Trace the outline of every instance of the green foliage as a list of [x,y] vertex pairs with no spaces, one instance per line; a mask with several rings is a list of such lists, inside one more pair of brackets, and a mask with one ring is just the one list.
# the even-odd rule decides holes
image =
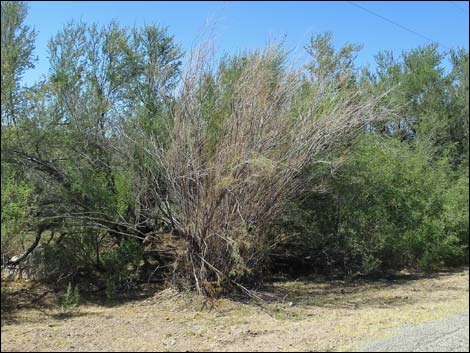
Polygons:
[[[207,125],[207,140],[205,147],[208,158],[212,157],[219,139],[222,134],[221,130],[226,120],[232,118],[232,107],[237,101],[237,97],[240,93],[237,83],[250,67],[260,65],[257,61],[260,56],[268,54],[255,51],[251,53],[246,52],[239,55],[227,56],[222,58],[215,73],[213,72],[208,72],[204,75],[198,95],[205,95],[201,103],[203,119]],[[278,81],[284,68],[283,67],[287,54],[281,45],[270,47],[270,58],[265,58],[260,69],[265,70],[265,74],[270,85],[269,93],[280,83]]]
[[11,256],[21,251],[22,244],[34,229],[37,221],[34,216],[38,208],[37,201],[37,196],[33,187],[29,184],[22,180],[18,180],[12,176],[6,176],[2,178],[1,189],[1,200],[2,204],[1,213],[1,243],[2,253]]
[[36,33],[23,23],[27,14],[27,7],[26,2],[18,1],[2,1],[1,4],[1,101],[1,117],[2,125],[6,124],[11,125],[17,122],[20,118],[19,106],[22,104],[23,95],[23,91],[20,86],[20,81],[25,71],[30,68],[34,68],[32,53],[34,49],[34,42]]
[[[36,233],[42,234],[39,268],[55,280],[79,275],[105,281],[108,298],[115,299],[125,287],[138,281],[145,250],[140,240],[164,230],[195,238],[189,242],[193,250],[212,249],[213,253],[203,255],[219,268],[228,268],[228,277],[239,279],[262,265],[266,250],[253,251],[267,244],[274,262],[284,257],[288,266],[297,263],[320,271],[369,272],[416,265],[426,270],[468,262],[469,64],[468,51],[460,49],[441,54],[436,44],[417,48],[394,58],[391,52],[378,53],[376,72],[355,67],[355,59],[362,46],[348,43],[335,50],[330,32],[312,37],[306,48],[311,60],[301,73],[284,67],[288,56],[281,46],[224,57],[214,70],[202,70],[201,78],[180,82],[183,51],[166,28],[155,25],[127,28],[114,21],[103,27],[71,21],[49,41],[50,70],[46,79],[30,88],[20,87],[25,70],[34,67],[34,31],[24,24],[28,9],[24,2],[1,1],[1,111],[2,115],[1,148],[1,252],[9,257],[23,251]],[[392,106],[394,114],[366,126],[367,134],[353,142],[355,127],[347,125],[350,131],[326,134],[338,117],[363,109],[366,101],[384,95],[379,108]],[[302,193],[285,204],[277,203],[288,179]],[[225,281],[201,263],[191,257],[190,264],[201,270],[201,279]],[[78,306],[80,293],[69,284],[63,308]],[[298,122],[319,122],[313,130],[292,132]],[[296,175],[285,172],[286,179],[275,179],[286,165],[294,166]],[[305,151],[300,141],[308,141],[312,134],[319,138]],[[314,149],[317,153],[311,166],[298,161],[307,160]],[[279,233],[272,236],[280,243],[267,238],[272,226]],[[450,59],[450,73],[442,68],[445,59]],[[365,115],[375,116],[377,110],[370,110]],[[274,196],[266,200],[268,189]],[[192,281],[192,270],[186,274]]]
[[106,298],[108,301],[112,303],[117,299],[118,293],[117,285],[118,279],[113,276],[110,276],[106,278],[105,288],[105,292]]
[[118,213],[122,215],[126,213],[130,205],[131,201],[131,194],[132,190],[131,179],[128,173],[122,172],[120,173],[116,171],[115,177],[116,197],[116,206],[115,208]]
[[116,247],[108,250],[102,256],[102,264],[104,269],[106,281],[106,295],[108,299],[112,301],[116,299],[121,291],[122,292],[132,289],[137,285],[136,281],[139,277],[141,268],[140,265],[143,260],[143,249],[141,244],[133,240],[125,240]]
[[[451,157],[449,162],[455,166],[468,159],[468,86],[468,52],[462,49],[452,50],[449,55],[440,53],[436,44],[433,44],[402,53],[401,57],[395,58],[391,52],[381,52],[376,56],[377,68],[375,74],[365,69],[362,81],[366,85],[370,85],[371,91],[379,94],[388,92],[384,102],[397,107],[397,115],[391,120],[376,124],[377,131],[404,140],[425,140],[434,146],[434,152],[436,156],[447,155]],[[452,70],[447,74],[444,69],[443,62],[446,58],[451,62]]]
[[469,52],[462,49],[452,50],[450,57],[452,65],[452,72],[449,74],[451,83],[449,90],[450,102],[448,108],[449,113],[447,127],[449,135],[449,144],[448,148],[451,161],[456,165],[461,165],[468,168],[469,162],[469,94],[470,90],[469,85]]
[[[73,274],[79,271],[103,271],[100,254],[127,236],[144,238],[148,231],[154,231],[157,222],[149,217],[158,206],[151,190],[145,189],[152,177],[142,171],[142,166],[150,162],[145,150],[128,143],[124,139],[145,140],[165,135],[158,118],[162,115],[170,98],[170,91],[175,88],[180,63],[181,51],[165,28],[149,24],[141,28],[125,28],[114,22],[102,27],[81,22],[70,22],[49,41],[50,72],[47,80],[20,94],[15,87],[5,88],[8,65],[18,65],[11,75],[17,85],[22,73],[33,64],[29,62],[35,34],[22,24],[26,15],[26,5],[16,2],[2,2],[2,245],[20,241],[39,227],[48,231],[52,236],[45,247],[45,266],[54,278],[59,273]],[[15,114],[21,110],[21,115],[4,122],[4,92],[15,99]],[[25,57],[20,60],[4,54],[11,51]],[[16,246],[9,251],[14,255],[21,251],[21,246]],[[2,252],[9,247],[2,246]]]
[[327,84],[343,88],[353,88],[356,79],[357,71],[354,63],[358,52],[362,49],[363,45],[347,43],[338,50],[335,50],[332,43],[333,36],[331,32],[317,35],[311,37],[310,42],[305,48],[307,52],[311,57],[311,62],[307,66],[313,80],[318,84]]
[[327,194],[312,193],[303,198],[288,210],[282,227],[295,241],[289,240],[287,249],[300,259],[309,258],[304,265],[333,270],[343,269],[347,273],[368,273],[380,270],[399,269],[409,265],[429,271],[437,269],[444,265],[456,265],[468,261],[468,178],[462,176],[456,179],[446,159],[434,161],[428,147],[418,144],[408,145],[391,138],[365,134],[361,139],[337,175],[329,181],[330,188]]
[[346,238],[356,246],[360,243],[359,250],[378,259],[384,268],[399,268],[406,265],[419,265],[427,269],[439,264],[447,258],[459,255],[462,249],[455,235],[447,230],[447,225],[442,215],[445,211],[446,198],[451,182],[445,161],[431,162],[428,151],[420,145],[411,147],[393,140],[367,136],[359,145],[346,169],[342,173],[340,182],[336,184],[341,203],[341,224],[339,228],[339,235]]
[[65,293],[62,299],[61,306],[62,312],[66,313],[70,313],[70,312],[75,310],[80,306],[81,300],[80,293],[77,285],[73,287],[71,283],[69,282]]
[[102,256],[102,261],[103,265],[107,272],[114,274],[120,275],[122,273],[132,273],[129,271],[134,271],[138,268],[138,264],[143,260],[142,244],[134,240],[123,240],[118,246],[106,252]]
[[456,254],[449,253],[445,258],[445,262],[450,265],[458,265],[462,263],[468,263],[469,257],[469,182],[468,173],[459,176],[453,179],[444,197],[444,211],[442,217],[443,221],[445,224],[445,232],[458,241],[458,243],[462,248],[460,253]]
[[101,268],[100,256],[101,252],[105,246],[103,233],[91,232],[82,233],[80,232],[74,233],[72,228],[68,230],[71,233],[59,235],[59,237],[54,239],[55,241],[43,246],[42,252],[41,265],[46,276],[50,280],[54,280],[58,282],[64,277],[69,278],[69,277],[76,278],[81,274],[90,277]]

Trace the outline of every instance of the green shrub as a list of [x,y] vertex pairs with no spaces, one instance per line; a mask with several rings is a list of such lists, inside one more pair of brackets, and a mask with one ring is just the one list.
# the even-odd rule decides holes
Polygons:
[[118,279],[116,276],[110,275],[110,276],[106,278],[106,286],[105,291],[106,299],[111,302],[114,302],[117,298],[118,291],[117,290],[117,285]]
[[123,240],[119,245],[105,252],[102,256],[102,265],[104,269],[104,274],[106,281],[106,295],[109,300],[115,300],[117,297],[119,292],[132,289],[140,275],[140,265],[143,258],[143,251],[142,244],[134,240]]
[[[404,266],[418,266],[426,270],[433,270],[444,264],[451,258],[461,258],[464,245],[457,235],[465,231],[465,216],[461,215],[457,223],[453,221],[449,213],[459,209],[469,208],[463,199],[459,199],[452,195],[452,188],[455,183],[447,161],[443,158],[436,161],[431,159],[432,153],[418,143],[411,146],[392,139],[375,136],[365,136],[358,146],[349,163],[343,171],[335,186],[341,208],[341,225],[338,235],[362,245],[358,248],[360,257],[371,256],[378,260],[381,268],[400,268]],[[466,217],[468,226],[468,212]]]
[[34,215],[37,208],[35,190],[30,184],[22,181],[17,182],[13,176],[7,178],[2,176],[1,191],[1,245],[2,253],[11,256],[18,254],[23,248],[22,243],[29,240],[31,236],[34,240],[35,232],[34,234],[36,220],[34,219]]
[[79,291],[78,286],[73,287],[71,283],[69,282],[65,293],[62,299],[61,306],[62,312],[67,313],[68,313],[78,308],[81,300]]
[[367,273],[413,266],[429,271],[433,271],[444,265],[457,265],[468,261],[468,177],[456,178],[444,157],[438,160],[431,159],[432,153],[418,143],[411,145],[390,138],[367,134],[361,139],[348,160],[335,177],[329,179],[330,191],[325,194],[311,193],[289,206],[280,230],[287,233],[289,239],[284,245],[284,251],[290,252],[298,263],[299,259],[307,259],[302,265],[320,269],[341,269],[347,273]]

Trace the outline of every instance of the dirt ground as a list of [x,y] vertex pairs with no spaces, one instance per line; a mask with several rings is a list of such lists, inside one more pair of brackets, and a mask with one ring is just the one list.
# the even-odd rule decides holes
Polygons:
[[66,316],[62,315],[54,299],[57,295],[33,283],[1,282],[7,293],[7,310],[2,310],[1,351],[347,351],[355,349],[375,339],[386,337],[394,328],[435,320],[466,311],[469,307],[469,272],[467,268],[456,271],[443,272],[430,276],[403,273],[395,277],[381,280],[341,281],[325,281],[304,279],[276,281],[257,293],[264,301],[249,301],[221,299],[207,304],[202,298],[190,293],[179,293],[168,288],[143,299],[125,302],[112,306],[85,303],[73,314]]

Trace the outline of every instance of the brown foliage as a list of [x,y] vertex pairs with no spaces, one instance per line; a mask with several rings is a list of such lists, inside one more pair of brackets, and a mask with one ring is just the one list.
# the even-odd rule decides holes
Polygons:
[[176,231],[186,242],[187,247],[184,255],[179,258],[175,270],[175,279],[205,295],[218,296],[235,285],[243,289],[242,283],[252,280],[262,269],[267,254],[276,244],[278,239],[271,231],[271,224],[279,215],[286,201],[296,196],[302,187],[302,173],[307,166],[339,144],[349,141],[368,123],[377,116],[376,100],[363,98],[360,91],[339,91],[335,89],[303,89],[307,81],[300,71],[288,69],[272,69],[279,58],[279,52],[275,47],[249,55],[238,76],[234,77],[230,108],[225,112],[217,133],[216,143],[209,154],[207,147],[211,131],[203,112],[207,95],[203,83],[207,73],[204,63],[208,61],[207,50],[200,50],[193,55],[189,69],[183,78],[181,94],[172,112],[169,145],[163,149],[155,142],[149,152],[163,171],[162,176],[168,192],[167,214]]

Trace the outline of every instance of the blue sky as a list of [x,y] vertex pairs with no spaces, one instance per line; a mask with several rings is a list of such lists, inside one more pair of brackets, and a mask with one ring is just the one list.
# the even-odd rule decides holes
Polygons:
[[[287,48],[293,50],[300,61],[304,54],[303,47],[307,42],[311,34],[329,31],[333,32],[335,45],[339,46],[347,42],[364,44],[364,48],[357,58],[358,66],[373,62],[373,56],[380,50],[391,50],[397,53],[430,43],[426,39],[407,31],[345,1],[281,2],[261,2],[215,1],[211,2],[143,1],[34,1],[29,3],[29,12],[26,23],[38,31],[35,54],[39,59],[34,70],[30,70],[25,74],[24,81],[29,84],[39,79],[48,69],[47,54],[47,42],[64,24],[73,19],[92,23],[105,24],[116,18],[123,25],[140,25],[146,23],[158,23],[167,27],[178,43],[187,50],[194,44],[198,33],[207,21],[215,25],[215,44],[219,54],[236,52],[246,49],[252,49],[263,46],[270,40],[280,40],[285,34]],[[355,3],[396,23],[433,40],[442,45],[442,50],[451,47],[465,47],[468,51],[469,33],[469,6],[467,1],[418,1],[414,2],[356,1]]]

